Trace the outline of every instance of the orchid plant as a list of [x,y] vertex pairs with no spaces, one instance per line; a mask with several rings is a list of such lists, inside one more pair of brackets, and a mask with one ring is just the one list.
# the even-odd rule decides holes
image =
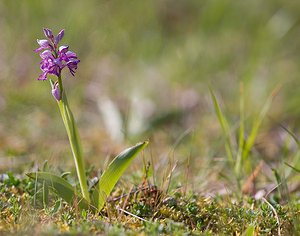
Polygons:
[[58,78],[55,82],[49,79],[51,86],[53,95],[56,100],[66,129],[74,159],[77,174],[81,190],[81,194],[76,192],[71,184],[63,178],[54,174],[46,172],[36,172],[26,173],[29,177],[34,179],[43,184],[45,190],[49,188],[53,190],[67,202],[72,203],[80,195],[84,201],[80,201],[79,207],[82,208],[92,207],[94,209],[101,210],[107,197],[118,180],[127,167],[140,151],[144,149],[148,142],[143,142],[125,150],[121,153],[110,163],[108,168],[104,172],[93,191],[89,192],[88,184],[85,172],[84,162],[80,138],[74,117],[69,106],[66,93],[63,87],[62,72],[63,68],[68,68],[73,77],[80,61],[74,52],[69,51],[69,46],[64,45],[58,46],[59,42],[63,39],[65,30],[61,30],[55,38],[53,33],[50,29],[42,28],[47,39],[37,40],[40,47],[33,51],[39,52],[42,59],[41,66],[42,73],[37,80],[47,80],[50,73]]

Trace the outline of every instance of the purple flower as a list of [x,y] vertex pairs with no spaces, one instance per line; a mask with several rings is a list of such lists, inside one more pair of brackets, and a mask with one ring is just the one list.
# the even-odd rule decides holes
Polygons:
[[64,30],[61,30],[55,38],[54,38],[53,34],[51,30],[46,28],[43,28],[44,33],[48,40],[37,40],[40,47],[33,51],[37,51],[46,50],[42,52],[41,51],[40,56],[42,59],[41,66],[41,70],[44,72],[39,76],[38,80],[47,80],[48,74],[53,74],[59,77],[63,68],[68,67],[70,72],[74,77],[75,71],[80,60],[77,60],[77,55],[73,52],[69,51],[69,46],[63,45],[58,48],[58,44],[64,36]]
[[64,36],[64,28],[63,31],[62,29],[54,39],[54,43],[56,49],[58,44]]
[[64,46],[60,46],[59,49],[58,54],[62,61],[63,60],[67,62],[69,62],[70,59],[77,59],[77,57],[75,53],[70,51],[68,51],[69,47],[70,46],[68,46],[62,45]]
[[40,57],[45,60],[46,59],[50,58],[54,58],[53,54],[50,52],[52,51],[46,50],[44,52],[40,53]]
[[63,45],[59,47],[59,54],[62,54],[68,52],[69,48],[69,46]]
[[52,89],[52,93],[56,100],[59,101],[61,100],[61,96],[58,84],[58,81],[56,81],[53,86]]
[[77,69],[77,66],[80,61],[81,60],[77,60],[71,59],[66,63],[66,65],[69,69],[70,73],[74,76],[75,76],[75,71],[73,71]]
[[46,80],[48,74],[52,74],[58,76],[63,68],[64,67],[62,61],[61,62],[60,58],[55,58],[49,50],[43,51],[45,52],[40,53],[41,58],[43,59],[41,63],[41,70],[44,72],[39,76],[38,80]]
[[43,28],[44,33],[46,37],[52,41],[53,39],[53,34],[51,30],[46,28]]
[[50,48],[51,50],[52,48],[52,47],[49,41],[47,40],[41,40],[37,39],[37,41],[40,46],[40,47],[33,51],[39,51]]

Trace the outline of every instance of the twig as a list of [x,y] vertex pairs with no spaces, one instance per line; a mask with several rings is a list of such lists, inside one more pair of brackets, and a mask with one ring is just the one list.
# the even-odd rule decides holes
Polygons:
[[156,177],[155,170],[155,165],[154,164],[152,152],[151,145],[147,146],[149,147],[150,153],[150,157],[151,163],[150,163],[152,166],[152,174],[153,184],[156,185],[156,181],[154,180],[156,180],[155,175]]
[[129,212],[123,209],[118,209],[120,210],[127,214],[132,216],[136,218],[145,222],[150,223],[150,222],[144,219]]
[[265,195],[264,197],[267,198],[268,195],[282,184],[283,183],[280,183],[270,189]]
[[111,218],[109,210],[110,210],[109,207],[108,203],[106,200],[105,202],[107,209],[107,213],[109,220],[110,225],[111,223]]
[[34,203],[33,203],[35,208],[36,205],[36,200],[37,186],[37,178],[38,180],[37,176],[38,176],[36,171],[35,187],[35,191],[34,198]]
[[[77,194],[75,194],[74,205],[75,207],[76,219],[76,223],[80,222],[79,221],[79,214],[78,207],[79,203],[78,202],[78,198]],[[76,184],[74,187],[74,191],[75,193],[77,192],[76,189]]]
[[247,181],[242,188],[242,193],[247,193],[250,191],[249,187],[250,189],[250,184],[253,183],[254,183],[255,179],[259,173],[263,165],[263,161],[261,160],[258,165],[254,171],[248,179]]
[[168,186],[167,184],[166,195],[168,193],[169,189],[172,176],[172,174],[175,169],[177,165],[177,161],[176,160],[175,165],[173,165],[174,159],[174,157],[172,157],[172,162],[171,166],[172,168],[166,180],[168,180]]
[[[130,195],[130,194],[127,194],[127,198],[126,196],[122,209],[125,210],[126,205],[128,201],[128,199]],[[123,211],[121,215],[120,213],[120,217],[122,217],[124,212]],[[133,185],[130,190],[130,193],[132,192]]]
[[188,157],[188,161],[186,166],[185,175],[185,180],[183,191],[183,195],[186,195],[187,189],[187,185],[189,174],[190,161],[191,157],[191,152]]
[[277,219],[278,229],[278,236],[282,236],[281,235],[280,223],[278,215],[274,207],[263,197],[262,196],[262,200],[269,205],[269,206],[272,210],[275,215],[276,221]]

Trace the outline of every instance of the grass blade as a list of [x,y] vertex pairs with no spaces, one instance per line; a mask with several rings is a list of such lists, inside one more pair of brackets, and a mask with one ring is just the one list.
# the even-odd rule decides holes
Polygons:
[[279,86],[275,88],[275,89],[269,97],[263,107],[258,117],[255,121],[253,125],[248,139],[243,150],[242,156],[242,160],[246,160],[251,149],[254,144],[258,131],[259,128],[268,111],[273,100],[273,99],[278,92],[280,88],[280,86]]
[[280,175],[276,169],[272,168],[272,172],[273,172],[276,179],[278,185],[278,189],[281,200],[283,197],[283,185],[285,185],[285,184],[282,180],[281,176]]
[[234,161],[233,160],[232,145],[230,139],[230,131],[228,123],[226,119],[223,115],[220,108],[216,98],[211,88],[209,86],[209,89],[217,115],[222,129],[223,137],[225,141],[225,147],[229,162],[232,167]]
[[298,137],[297,137],[295,133],[294,133],[289,129],[282,124],[278,122],[276,123],[291,136],[296,143],[299,149],[300,147],[300,141]]
[[292,166],[286,162],[284,162],[285,164],[286,165],[295,171],[299,173],[300,173],[300,170]]
[[107,197],[110,193],[122,174],[128,166],[137,155],[140,151],[141,151],[147,146],[148,142],[144,142],[136,145],[132,147],[127,149],[121,153],[116,157],[114,159],[109,165],[109,166],[105,172],[104,172],[98,185],[99,192],[94,194],[99,195],[98,202],[98,210],[101,210],[105,203],[105,201]]
[[245,141],[244,134],[244,113],[245,109],[244,100],[244,90],[243,83],[241,83],[240,86],[240,120],[239,139],[239,146],[235,168],[235,173],[239,180],[240,172],[241,174],[242,158],[242,154],[244,147],[244,139]]

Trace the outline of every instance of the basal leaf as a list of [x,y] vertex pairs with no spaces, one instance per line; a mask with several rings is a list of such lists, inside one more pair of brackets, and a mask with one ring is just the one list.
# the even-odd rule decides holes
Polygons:
[[147,146],[148,142],[144,142],[136,145],[125,150],[116,157],[114,159],[109,165],[107,169],[103,174],[98,184],[98,190],[97,188],[94,192],[94,196],[92,198],[95,204],[95,196],[99,195],[98,196],[98,210],[101,210],[104,205],[106,199],[109,195],[115,185],[125,170],[132,161],[138,154],[141,151]]
[[55,192],[67,202],[70,202],[73,198],[75,196],[73,187],[69,182],[57,175],[47,172],[32,172],[25,174],[29,177],[36,180],[40,183],[49,185],[48,186],[48,187],[55,191]]
[[255,229],[253,225],[249,225],[249,226],[245,232],[242,234],[245,236],[250,236],[254,235],[254,231]]
[[[60,197],[69,203],[73,203],[76,197],[73,186],[66,180],[59,176],[52,173],[46,172],[30,172],[32,173],[27,173],[26,175],[31,178],[38,181],[39,183],[43,184],[43,186],[47,185],[47,188],[51,189],[53,191]],[[79,208],[87,208],[87,205],[88,206],[84,200],[80,201]]]

